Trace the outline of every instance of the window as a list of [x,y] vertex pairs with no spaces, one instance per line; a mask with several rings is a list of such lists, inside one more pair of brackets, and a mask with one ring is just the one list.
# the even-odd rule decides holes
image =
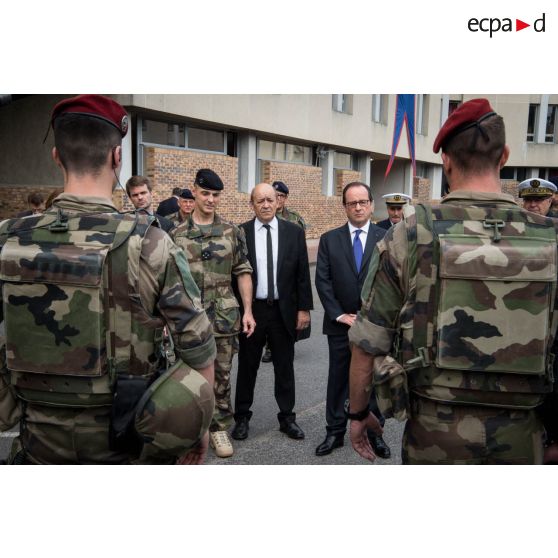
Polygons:
[[224,148],[225,134],[221,131],[206,130],[193,128],[188,128],[188,148],[193,149],[207,151],[223,152]]
[[141,128],[142,132],[141,143],[146,144],[153,144],[177,147],[189,149],[225,153],[226,132],[219,131],[187,127],[185,124],[172,123],[143,119]]
[[142,142],[147,143],[180,147],[185,147],[185,126],[163,122],[148,120],[142,120]]
[[345,94],[333,94],[332,97],[332,107],[334,111],[343,113],[348,114],[352,114],[352,101],[353,96]]
[[558,176],[558,169],[554,167],[549,167],[551,168],[539,168],[538,177],[541,178],[548,180],[550,178],[556,176]]
[[259,139],[258,142],[258,158],[264,160],[271,160],[312,165],[312,149],[311,147],[287,143],[264,140]]
[[333,164],[334,168],[339,169],[346,169],[353,170],[353,164],[352,166],[353,160],[352,155],[349,153],[340,152],[336,151],[334,154],[334,159]]
[[418,177],[427,178],[428,176],[428,164],[421,162],[417,162],[416,165],[416,176]]
[[372,97],[372,121],[380,124],[387,125],[387,115],[388,95],[373,94]]
[[451,100],[449,101],[448,116],[450,115],[460,106],[461,102],[456,100]]
[[527,136],[526,138],[527,142],[535,142],[535,139],[538,121],[539,113],[539,105],[535,104],[530,104],[529,107],[528,119],[527,132]]
[[416,117],[416,133],[422,135],[427,135],[428,131],[427,127],[428,119],[429,96],[424,94],[417,94]]
[[558,105],[548,105],[548,109],[546,121],[545,136],[545,143],[555,143],[556,122],[556,118]]
[[525,167],[504,167],[500,172],[500,179],[517,180],[515,181],[521,182],[526,179],[528,174],[529,168]]

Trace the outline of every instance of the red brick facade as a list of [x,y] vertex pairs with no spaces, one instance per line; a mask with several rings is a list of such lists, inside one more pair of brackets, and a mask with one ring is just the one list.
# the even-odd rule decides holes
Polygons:
[[426,203],[431,200],[432,194],[431,181],[425,178],[416,176],[413,181],[413,193],[412,195],[413,201],[418,202]]
[[[340,196],[333,196],[329,197],[322,194],[322,169],[318,167],[269,161],[261,161],[261,172],[262,180],[269,183],[279,179],[289,186],[289,194],[287,206],[301,214],[308,226],[307,233],[307,239],[313,239],[318,238],[325,232],[341,225],[346,221],[346,215],[343,209]],[[360,180],[360,173],[356,172],[353,178],[346,181]],[[354,171],[345,171],[349,173]]]
[[361,173],[357,171],[344,169],[335,169],[335,194],[338,196],[342,196],[342,191],[346,185],[352,182],[356,182],[361,181]]
[[20,212],[28,209],[27,200],[28,195],[32,193],[38,193],[42,195],[45,201],[52,192],[58,189],[58,187],[48,186],[23,186],[19,185],[15,186],[7,185],[9,186],[0,186],[0,220],[13,217]]

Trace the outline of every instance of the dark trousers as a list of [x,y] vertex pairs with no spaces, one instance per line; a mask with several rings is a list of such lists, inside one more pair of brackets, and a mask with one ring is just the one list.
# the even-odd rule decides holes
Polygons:
[[257,325],[253,334],[248,339],[242,332],[239,337],[238,372],[235,397],[235,412],[234,417],[237,422],[241,418],[251,418],[252,414],[250,408],[253,402],[255,384],[263,349],[267,339],[271,350],[275,379],[275,386],[274,393],[279,409],[278,418],[280,422],[291,422],[296,418],[293,410],[295,402],[295,386],[293,362],[294,356],[294,340],[284,325],[277,302],[269,306],[266,301],[255,300],[253,304],[253,315]]
[[[348,334],[342,334],[338,335],[328,335],[329,359],[329,364],[326,405],[326,420],[327,424],[326,429],[328,434],[337,435],[344,435],[346,431],[347,421],[344,410],[344,405],[345,401],[349,396],[349,372],[351,356]],[[370,410],[379,420],[383,427],[385,420],[378,408],[374,391],[373,391],[370,399],[369,406]]]

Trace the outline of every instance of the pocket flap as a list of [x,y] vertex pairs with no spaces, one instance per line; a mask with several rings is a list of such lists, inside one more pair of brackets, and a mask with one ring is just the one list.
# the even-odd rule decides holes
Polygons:
[[26,283],[47,283],[60,285],[91,286],[100,286],[103,264],[111,245],[98,243],[74,244],[41,242],[40,246],[36,244],[22,244],[18,238],[12,237],[5,244],[2,250],[2,254],[0,270],[0,279],[4,281]]
[[544,238],[522,237],[510,237],[503,236],[499,242],[494,242],[492,238],[470,236],[466,235],[440,235],[440,278],[466,278],[480,280],[519,281],[537,281],[552,282],[556,280],[556,246],[554,241]]

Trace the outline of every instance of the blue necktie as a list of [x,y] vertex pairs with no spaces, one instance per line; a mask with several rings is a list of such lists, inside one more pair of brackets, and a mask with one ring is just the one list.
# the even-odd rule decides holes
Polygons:
[[360,240],[359,236],[362,231],[361,229],[355,229],[355,236],[353,244],[353,250],[355,261],[357,272],[360,272],[362,262],[363,254],[362,244]]

